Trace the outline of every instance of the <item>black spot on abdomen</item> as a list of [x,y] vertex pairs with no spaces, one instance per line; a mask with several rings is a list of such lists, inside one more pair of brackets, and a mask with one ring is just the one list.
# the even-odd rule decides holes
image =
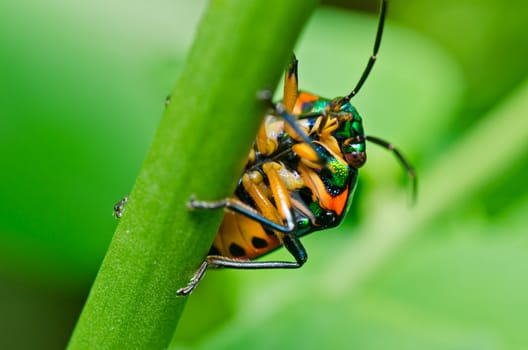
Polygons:
[[209,251],[209,255],[221,255],[220,251],[213,245],[210,249]]
[[242,247],[235,243],[231,243],[229,247],[229,251],[232,256],[235,257],[241,257],[246,256],[246,252],[245,251]]
[[257,237],[253,237],[252,240],[252,245],[257,249],[261,249],[267,247],[268,245],[267,241],[261,238]]

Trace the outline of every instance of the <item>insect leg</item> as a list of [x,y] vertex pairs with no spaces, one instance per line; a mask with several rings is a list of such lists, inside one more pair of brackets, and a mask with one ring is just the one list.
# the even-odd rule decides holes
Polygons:
[[415,171],[412,166],[402,153],[389,142],[373,136],[366,136],[365,139],[388,150],[392,152],[402,166],[406,171],[408,175],[412,182],[412,200],[414,204],[417,196],[417,177]]
[[187,205],[192,209],[213,209],[226,208],[250,218],[272,229],[284,234],[288,234],[294,232],[295,228],[295,220],[289,190],[280,177],[279,172],[284,166],[276,162],[267,162],[262,165],[262,169],[268,180],[274,202],[274,204],[258,185],[263,181],[262,177],[256,177],[246,173],[242,177],[242,185],[244,189],[253,200],[258,210],[235,198],[228,198],[217,201],[201,201],[191,198]]
[[223,268],[246,269],[288,269],[299,268],[307,261],[307,254],[299,239],[293,235],[285,235],[283,241],[284,245],[294,257],[296,261],[294,262],[282,261],[260,261],[240,260],[214,255],[208,256],[200,266],[186,286],[177,290],[177,295],[182,296],[189,295],[196,287],[205,274],[208,268]]
[[298,61],[294,54],[292,59],[285,73],[283,95],[283,102],[286,110],[290,113],[292,113],[299,94],[298,87]]
[[204,276],[206,271],[209,266],[208,258],[204,260],[198,269],[192,277],[186,286],[178,289],[176,293],[179,296],[184,296],[188,295],[193,291]]
[[[295,228],[295,219],[292,206],[290,194],[286,185],[281,179],[279,172],[284,166],[276,162],[269,162],[262,165],[262,169],[268,180],[269,184],[275,204],[276,205],[272,208],[277,211],[280,217],[281,221],[288,223],[288,226]],[[287,233],[294,232],[292,231],[282,233]],[[258,202],[256,206],[260,206]]]
[[[281,181],[282,187],[274,193],[276,203],[282,208],[277,212],[277,207],[272,203],[268,197],[256,183],[263,180],[252,179],[247,172],[242,177],[242,185],[244,189],[254,201],[257,207],[258,211],[236,198],[228,198],[217,201],[213,201],[209,202],[196,200],[195,198],[191,198],[187,205],[192,209],[218,209],[223,208],[228,209],[243,215],[260,223],[265,226],[282,233],[292,233],[295,229],[295,222],[292,214],[288,215],[287,210],[291,211],[291,203],[289,200],[289,193]],[[286,204],[281,204],[288,200]]]
[[228,198],[216,201],[201,201],[192,197],[187,204],[190,209],[218,209],[223,208],[231,210],[254,220],[274,230],[284,233],[291,233],[295,228],[293,223],[285,226],[272,221],[263,216],[254,209],[248,205],[235,198]]
[[[213,202],[202,202],[191,199],[190,205],[194,208],[210,209],[215,208],[228,208],[257,221],[275,230],[275,233],[287,249],[295,257],[295,262],[281,261],[259,261],[241,260],[215,255],[208,256],[191,279],[187,286],[181,288],[177,291],[177,295],[189,295],[206,273],[207,268],[265,269],[280,268],[299,268],[307,261],[307,254],[299,239],[295,235],[295,221],[289,190],[280,177],[279,172],[283,165],[276,162],[269,162],[262,165],[262,169],[266,176],[274,199],[275,205],[261,192],[256,182],[252,181],[247,173],[243,175],[242,182],[244,188],[254,201],[260,213],[251,207],[236,199],[229,199]],[[271,219],[286,222],[287,231],[283,225],[279,225]]]
[[128,201],[128,195],[126,196],[114,205],[114,210],[113,214],[117,219],[121,218],[124,212],[125,206]]
[[218,268],[222,267],[240,269],[263,269],[286,268],[300,268],[307,260],[307,254],[305,249],[298,238],[293,235],[286,235],[283,241],[284,245],[296,260],[295,262],[287,261],[261,261],[239,260],[216,255],[208,256],[206,260],[208,267],[214,268]]
[[318,157],[320,162],[323,166],[326,160],[319,157],[317,150],[311,138],[307,134],[299,125],[297,122],[297,117],[289,112],[288,111],[283,103],[274,103],[271,98],[273,96],[269,90],[265,90],[258,93],[258,98],[263,100],[267,102],[275,113],[282,118],[285,122],[294,131],[289,133],[290,135],[294,133],[307,144],[311,147],[315,157]]

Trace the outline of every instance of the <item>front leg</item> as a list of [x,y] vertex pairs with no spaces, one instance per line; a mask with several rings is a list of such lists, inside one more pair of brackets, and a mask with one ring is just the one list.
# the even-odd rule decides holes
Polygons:
[[203,209],[207,210],[224,208],[238,213],[258,222],[265,226],[282,233],[289,233],[293,232],[295,228],[295,224],[293,221],[289,222],[285,225],[277,223],[263,216],[255,210],[255,209],[236,198],[228,198],[216,201],[201,201],[192,197],[186,205],[191,209]]
[[258,93],[257,97],[262,100],[268,103],[270,107],[275,115],[280,117],[284,120],[285,124],[285,130],[288,134],[290,136],[297,141],[302,141],[306,143],[312,149],[313,157],[317,158],[322,165],[326,165],[326,160],[318,157],[318,153],[315,145],[313,141],[307,133],[301,127],[297,122],[297,115],[292,114],[288,111],[286,106],[282,103],[274,103],[272,100],[272,95],[271,91],[267,90],[263,90]]

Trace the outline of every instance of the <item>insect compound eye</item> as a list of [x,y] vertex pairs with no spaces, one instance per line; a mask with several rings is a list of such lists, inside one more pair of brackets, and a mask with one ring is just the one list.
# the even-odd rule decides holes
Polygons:
[[342,149],[344,157],[349,165],[353,167],[358,168],[364,165],[366,161],[366,157],[365,144],[364,140],[355,138],[351,138],[344,141]]
[[351,152],[345,154],[345,157],[349,165],[353,167],[358,168],[364,165],[366,161],[366,152]]

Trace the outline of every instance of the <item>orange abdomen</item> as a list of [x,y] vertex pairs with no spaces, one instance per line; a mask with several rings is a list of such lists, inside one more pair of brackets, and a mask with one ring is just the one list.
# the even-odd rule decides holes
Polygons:
[[261,224],[252,219],[237,213],[226,211],[224,217],[209,254],[212,255],[219,255],[232,258],[247,260],[252,260],[265,254],[270,251],[275,249],[281,245],[279,239],[272,233],[268,234]]

